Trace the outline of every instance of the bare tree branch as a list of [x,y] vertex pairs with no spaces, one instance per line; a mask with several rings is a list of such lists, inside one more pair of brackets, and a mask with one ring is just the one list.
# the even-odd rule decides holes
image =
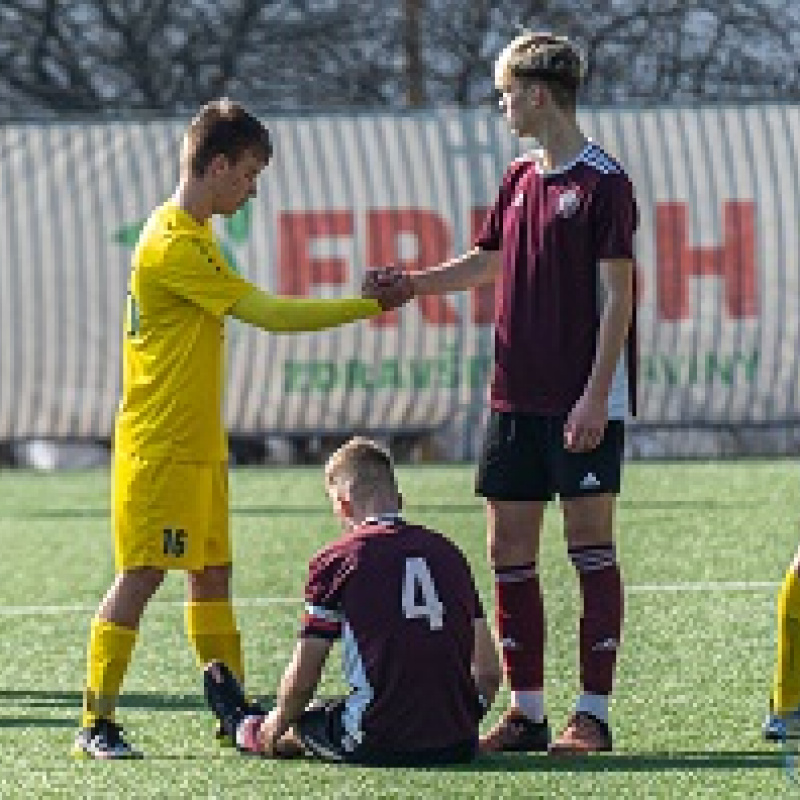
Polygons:
[[[403,14],[411,6],[400,0],[11,0],[0,3],[0,116],[141,111],[188,112],[212,97],[228,93],[264,109],[400,106],[407,104]],[[800,99],[800,5],[794,0],[646,0],[470,0],[414,0],[419,18],[418,95],[430,103],[477,104],[493,98],[492,67],[500,48],[523,28],[555,30],[579,38],[586,47],[589,71],[582,97],[583,102],[678,102],[688,100]]]

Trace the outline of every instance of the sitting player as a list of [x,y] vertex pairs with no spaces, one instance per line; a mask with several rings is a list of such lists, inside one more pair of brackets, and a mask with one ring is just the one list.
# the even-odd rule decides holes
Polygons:
[[[305,594],[305,615],[296,649],[280,683],[276,706],[266,715],[254,713],[231,671],[219,660],[208,664],[204,674],[206,698],[225,731],[234,738],[240,750],[277,758],[304,753],[331,762],[413,766],[471,761],[477,751],[479,721],[491,705],[500,684],[500,664],[467,561],[458,548],[439,533],[407,522],[399,515],[401,503],[390,455],[374,442],[356,436],[334,453],[325,466],[326,491],[343,526],[343,535],[317,553],[310,562]],[[343,639],[343,670],[351,691],[347,697],[309,704],[316,690],[333,641]]]

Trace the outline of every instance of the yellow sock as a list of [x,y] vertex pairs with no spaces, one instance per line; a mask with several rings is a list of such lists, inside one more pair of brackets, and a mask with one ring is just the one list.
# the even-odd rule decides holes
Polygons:
[[244,675],[240,635],[236,625],[232,604],[228,600],[190,602],[186,604],[186,615],[188,636],[195,651],[198,663],[202,667],[212,660],[220,660],[228,666],[242,684]]
[[800,579],[793,565],[787,570],[778,600],[778,648],[772,697],[774,713],[782,716],[795,709],[800,703]]
[[120,689],[131,658],[137,635],[137,630],[120,626],[95,616],[91,624],[88,657],[87,684],[85,688],[82,721],[82,726],[89,727],[100,717],[113,720]]

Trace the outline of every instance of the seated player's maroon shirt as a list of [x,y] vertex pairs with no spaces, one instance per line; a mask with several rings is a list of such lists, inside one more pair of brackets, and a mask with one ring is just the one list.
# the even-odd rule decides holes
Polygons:
[[[632,185],[619,164],[597,145],[590,141],[573,161],[557,170],[544,171],[534,158],[523,157],[514,161],[506,171],[495,204],[489,212],[475,245],[484,250],[501,250],[502,267],[496,290],[494,368],[491,386],[491,406],[494,410],[555,415],[568,413],[584,391],[595,357],[601,309],[598,267],[600,260],[633,259],[633,238],[638,219]],[[629,382],[634,393],[632,369],[636,361],[629,347]]]
[[363,744],[376,751],[411,753],[437,749],[477,740],[477,694],[471,671],[475,619],[484,614],[467,561],[459,549],[441,534],[394,518],[382,518],[363,525],[322,549],[310,562],[305,594],[306,609],[301,636],[342,638],[344,675],[351,689],[344,710],[345,747]]

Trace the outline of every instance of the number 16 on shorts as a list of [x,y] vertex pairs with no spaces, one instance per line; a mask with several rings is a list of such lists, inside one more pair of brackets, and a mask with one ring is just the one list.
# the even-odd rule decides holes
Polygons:
[[186,550],[187,538],[187,533],[184,529],[176,528],[165,528],[163,531],[163,555],[168,556],[179,557],[183,556]]

